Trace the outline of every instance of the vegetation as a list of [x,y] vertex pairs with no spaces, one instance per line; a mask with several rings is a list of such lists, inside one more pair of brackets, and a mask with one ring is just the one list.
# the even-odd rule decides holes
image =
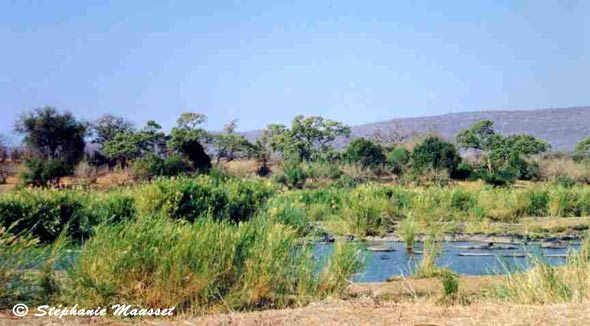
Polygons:
[[75,165],[82,159],[85,145],[84,139],[87,129],[85,124],[77,121],[71,113],[67,112],[60,114],[55,108],[48,107],[25,112],[16,123],[16,130],[24,136],[24,141],[32,155],[26,159],[25,166],[29,169],[22,175],[25,183],[37,186],[45,186],[50,183],[58,184],[61,177],[73,173]]
[[344,157],[348,162],[357,163],[364,167],[375,167],[385,164],[386,158],[383,152],[383,148],[378,144],[364,138],[357,138],[349,143],[344,153]]
[[[311,301],[345,293],[351,276],[360,270],[363,258],[358,242],[339,240],[394,234],[400,236],[412,252],[417,239],[424,239],[422,259],[413,275],[420,278],[439,277],[446,302],[452,302],[460,296],[458,275],[437,266],[444,232],[497,233],[499,226],[521,227],[519,233],[528,236],[571,230],[560,224],[564,219],[590,217],[590,177],[586,139],[579,144],[574,155],[549,153],[549,144],[529,135],[504,136],[495,132],[491,121],[480,121],[459,134],[454,144],[432,134],[409,139],[393,131],[381,133],[376,141],[364,138],[353,139],[342,152],[333,148],[336,138],[350,136],[350,127],[322,117],[295,117],[290,127],[270,124],[253,143],[236,133],[236,121],[231,121],[221,133],[211,134],[202,127],[207,117],[199,113],[184,112],[168,135],[154,120],[139,130],[123,118],[105,115],[89,126],[70,115],[48,108],[26,112],[17,122],[17,130],[25,136],[23,187],[0,193],[0,308],[8,307],[11,302],[61,302],[92,306],[123,302],[146,306],[171,306],[190,314],[222,310],[245,310],[303,305]],[[510,275],[493,298],[525,303],[571,302],[589,300],[588,239],[580,252],[572,253],[565,267],[554,267],[539,260],[530,272]],[[134,181],[122,187],[96,187],[103,166],[132,176]],[[328,242],[337,239],[328,258],[320,259],[314,254],[313,239],[322,234]],[[527,221],[536,217],[561,222],[532,229]],[[84,158],[85,136],[101,147],[99,151]],[[477,156],[461,158],[455,146],[476,151]],[[74,175],[74,183],[62,184],[63,178]],[[0,151],[1,163],[7,160],[8,152]]]

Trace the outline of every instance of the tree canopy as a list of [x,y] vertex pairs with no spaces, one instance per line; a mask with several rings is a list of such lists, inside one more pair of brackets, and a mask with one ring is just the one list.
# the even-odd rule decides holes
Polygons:
[[290,157],[301,160],[310,161],[328,153],[332,148],[331,143],[339,136],[350,137],[350,127],[336,121],[317,116],[306,117],[299,115],[294,118],[290,128],[280,124],[272,124],[267,126],[262,133],[262,137],[267,144],[275,151],[280,153],[286,157]]
[[378,144],[368,139],[362,137],[352,140],[348,145],[345,150],[344,155],[345,159],[350,162],[358,163],[365,167],[372,167],[384,164],[386,159],[386,158],[383,152],[383,148]]
[[428,169],[437,170],[447,170],[450,174],[456,169],[461,160],[459,155],[453,144],[446,142],[435,136],[428,136],[419,144],[415,147],[411,155],[411,159],[412,167],[417,171],[424,171]]

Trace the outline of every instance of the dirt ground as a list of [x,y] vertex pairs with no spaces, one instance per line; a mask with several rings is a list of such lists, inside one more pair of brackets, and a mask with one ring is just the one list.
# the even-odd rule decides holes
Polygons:
[[[0,314],[0,325],[171,325],[175,326],[186,325],[356,325],[537,325],[588,325],[590,318],[590,303],[542,305],[518,305],[503,303],[481,303],[445,305],[436,300],[440,295],[440,283],[433,279],[398,279],[391,282],[383,283],[358,284],[351,286],[351,298],[344,300],[327,300],[299,308],[248,312],[236,312],[195,317],[187,316],[180,316],[169,319],[145,319],[127,320],[111,318],[90,319],[86,318],[71,319],[39,318],[30,317],[22,319],[12,316],[8,313]],[[461,277],[460,295],[466,298],[478,296],[485,292],[493,284],[500,281],[500,277]]]
[[336,301],[316,303],[303,308],[261,311],[261,312],[234,313],[192,318],[181,317],[169,320],[159,320],[155,319],[130,321],[113,320],[67,319],[24,319],[8,318],[0,319],[0,325],[133,325],[269,325],[433,325],[587,325],[590,318],[590,303],[580,304],[562,304],[535,306],[500,304],[474,304],[466,306],[444,306],[427,303],[410,303],[380,302],[370,299],[356,299],[347,301]]

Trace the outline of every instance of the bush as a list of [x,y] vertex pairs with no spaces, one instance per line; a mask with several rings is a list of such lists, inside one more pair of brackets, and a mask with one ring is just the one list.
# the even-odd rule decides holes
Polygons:
[[386,160],[383,149],[380,145],[375,143],[370,140],[363,138],[357,138],[350,142],[346,148],[344,154],[346,161],[350,163],[358,163],[364,167],[375,167],[384,164]]
[[462,162],[457,167],[451,174],[451,178],[458,180],[466,180],[470,178],[472,176],[473,172],[473,168],[468,163]]
[[514,171],[510,170],[503,169],[496,172],[484,172],[480,174],[483,180],[488,184],[499,187],[500,186],[505,186],[513,183],[517,178]]
[[37,158],[30,158],[23,161],[26,169],[22,174],[21,177],[26,185],[30,185],[38,187],[46,187],[50,185],[58,186],[61,178],[71,173],[71,169],[60,160],[45,160]]
[[300,162],[294,161],[286,161],[283,170],[283,175],[277,176],[277,181],[291,188],[302,189],[306,183],[308,175],[302,167]]
[[145,181],[150,180],[154,177],[159,176],[176,176],[191,170],[190,166],[180,155],[173,155],[163,159],[153,154],[149,155],[136,161],[131,166],[132,175],[136,180]]
[[415,171],[420,172],[427,170],[446,170],[452,173],[455,171],[461,159],[454,146],[450,143],[442,141],[441,139],[435,136],[429,136],[427,138],[414,148],[411,157],[412,167]]
[[403,147],[396,147],[389,153],[387,157],[387,161],[392,168],[392,172],[396,174],[400,174],[404,172],[409,162],[410,158],[410,152]]

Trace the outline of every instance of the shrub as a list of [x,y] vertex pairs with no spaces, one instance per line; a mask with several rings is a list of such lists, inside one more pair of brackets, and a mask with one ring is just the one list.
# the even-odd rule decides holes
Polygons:
[[357,138],[349,143],[345,150],[344,156],[346,160],[350,163],[358,163],[364,167],[375,167],[379,165],[383,165],[386,160],[383,149],[379,144],[375,143],[370,140],[363,138]]
[[392,168],[392,172],[396,174],[400,174],[404,172],[409,162],[410,158],[410,152],[406,148],[402,147],[396,147],[389,153],[387,157],[387,161]]
[[466,180],[470,178],[472,176],[473,172],[473,168],[468,163],[462,162],[457,167],[451,174],[451,178],[459,180]]
[[51,159],[53,160],[45,160],[38,158],[29,158],[24,161],[24,165],[26,169],[21,176],[23,180],[24,184],[39,187],[46,187],[50,185],[58,186],[61,178],[71,173],[72,172],[69,167],[59,160]]
[[496,187],[505,186],[514,183],[517,177],[512,170],[503,169],[496,172],[481,172],[481,177],[486,183]]
[[301,164],[295,161],[286,161],[283,170],[283,175],[278,177],[277,181],[284,184],[290,188],[294,188],[301,189],[303,188],[306,182],[308,176],[304,169],[302,168]]
[[445,169],[451,173],[456,170],[457,166],[460,162],[460,157],[455,148],[451,143],[445,142],[435,136],[429,136],[414,148],[411,156],[411,160],[413,169],[419,172],[431,169],[436,170],[445,170]]

